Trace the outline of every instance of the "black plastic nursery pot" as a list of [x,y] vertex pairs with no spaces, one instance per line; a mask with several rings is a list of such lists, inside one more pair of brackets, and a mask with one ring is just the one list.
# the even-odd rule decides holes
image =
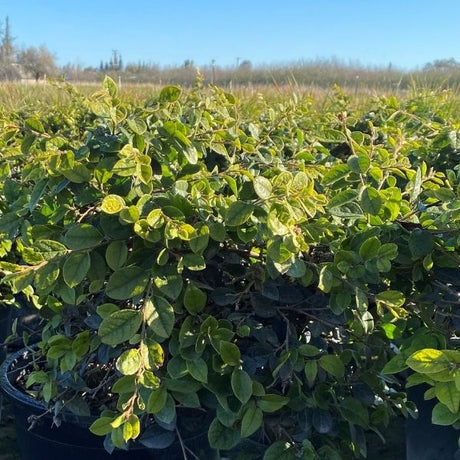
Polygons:
[[[22,349],[8,357],[0,368],[0,387],[11,402],[21,460],[48,460],[52,458],[68,460],[122,460],[126,459],[137,460],[179,460],[183,458],[182,448],[178,440],[165,449],[151,449],[139,444],[130,446],[128,451],[116,449],[110,455],[103,447],[103,437],[93,435],[88,428],[95,418],[77,416],[68,412],[63,414],[63,420],[59,427],[53,426],[52,415],[46,414],[46,407],[14,386],[13,383],[19,372],[27,366],[30,351]],[[202,460],[212,460],[218,458],[216,452],[209,447],[207,437],[207,431],[202,431],[197,435],[189,436],[183,434],[183,444]],[[38,422],[30,429],[29,416],[42,416]],[[203,426],[195,426],[195,430],[203,430]]]
[[11,321],[11,306],[7,305],[0,304],[0,363],[3,362],[6,356],[6,349],[4,345],[3,345],[6,338],[10,333]]
[[443,426],[432,424],[431,419],[432,410],[437,400],[424,401],[424,393],[430,387],[421,385],[407,389],[408,399],[416,404],[419,415],[417,419],[408,418],[406,428],[406,460],[460,460],[460,452],[458,441],[460,434],[460,430],[457,430],[450,426]]

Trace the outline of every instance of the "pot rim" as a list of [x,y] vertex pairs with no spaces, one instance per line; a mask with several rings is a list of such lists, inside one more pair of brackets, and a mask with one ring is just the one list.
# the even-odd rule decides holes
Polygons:
[[[34,344],[28,347],[25,347],[13,353],[4,360],[0,365],[0,396],[2,392],[15,404],[20,404],[25,405],[37,411],[44,412],[49,412],[49,409],[45,403],[34,398],[12,384],[8,376],[15,369],[11,369],[12,365],[22,360],[25,364],[30,358],[30,356],[38,346]],[[87,416],[77,415],[69,411],[63,411],[63,420],[68,422],[82,424],[88,426],[99,417],[94,414]],[[191,440],[201,436],[208,431],[207,430],[201,430],[196,434],[187,437],[187,440]]]
[[13,385],[8,377],[11,372],[15,372],[11,368],[15,363],[21,360],[27,362],[29,354],[33,353],[34,346],[29,347],[25,347],[13,353],[4,360],[0,367],[0,391],[4,393],[10,400],[16,400],[21,403],[29,405],[38,410],[47,411],[48,409],[46,405],[42,402],[25,393]]

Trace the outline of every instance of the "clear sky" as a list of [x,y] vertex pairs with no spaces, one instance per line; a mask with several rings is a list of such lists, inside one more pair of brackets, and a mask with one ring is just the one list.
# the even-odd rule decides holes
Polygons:
[[209,65],[212,59],[221,66],[235,65],[237,61],[249,60],[254,64],[276,64],[335,57],[345,63],[359,63],[372,66],[386,66],[391,62],[393,66],[407,69],[420,67],[435,59],[454,58],[460,62],[460,0],[454,0],[239,0],[187,0],[181,1],[149,0],[0,0],[0,20],[9,15],[12,34],[18,47],[46,45],[55,55],[59,65],[69,63],[98,67],[101,60],[108,61],[114,49],[121,54],[124,63],[144,61],[164,66],[181,64],[187,59],[193,60],[196,65]]

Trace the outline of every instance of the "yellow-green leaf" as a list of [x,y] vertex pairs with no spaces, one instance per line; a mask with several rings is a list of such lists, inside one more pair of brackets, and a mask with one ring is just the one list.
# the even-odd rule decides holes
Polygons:
[[102,211],[108,214],[116,214],[120,212],[126,205],[126,204],[123,198],[117,195],[112,194],[105,197],[102,202],[101,207]]

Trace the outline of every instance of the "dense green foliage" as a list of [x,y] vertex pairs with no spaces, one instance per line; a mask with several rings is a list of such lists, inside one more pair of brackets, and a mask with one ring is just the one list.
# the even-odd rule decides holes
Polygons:
[[[28,389],[54,407],[99,416],[90,429],[106,438],[107,448],[121,447],[134,438],[154,447],[172,442],[182,407],[204,409],[211,415],[208,436],[212,446],[240,459],[366,457],[366,430],[378,432],[395,415],[413,413],[397,373],[413,366],[418,349],[450,349],[458,327],[460,180],[460,122],[451,112],[449,93],[416,96],[404,102],[391,97],[372,100],[373,110],[350,113],[350,100],[338,90],[325,112],[314,110],[310,101],[291,97],[270,105],[262,97],[252,109],[218,87],[206,90],[198,86],[184,94],[178,87],[167,87],[143,105],[121,101],[115,83],[106,77],[103,89],[87,98],[74,94],[74,103],[63,113],[3,114],[1,122],[0,195],[2,296],[23,295],[38,308],[45,322],[34,369],[27,382]],[[458,359],[444,351],[449,360],[449,376],[455,384]]]

